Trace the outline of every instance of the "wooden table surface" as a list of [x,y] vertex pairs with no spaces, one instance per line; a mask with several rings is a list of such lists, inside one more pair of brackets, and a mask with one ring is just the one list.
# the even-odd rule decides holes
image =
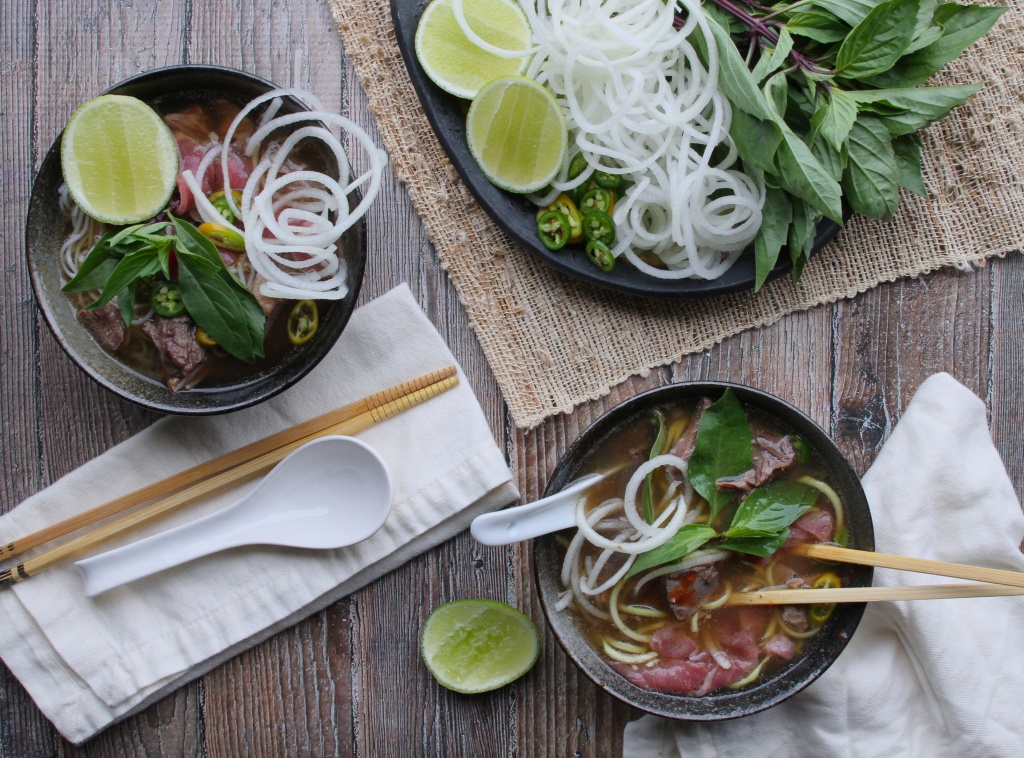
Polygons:
[[[7,668],[0,663],[0,756],[109,755],[613,756],[621,753],[622,727],[638,713],[608,697],[575,670],[548,632],[536,667],[519,682],[487,696],[464,697],[439,688],[422,666],[417,650],[418,629],[431,608],[447,600],[483,596],[510,602],[544,626],[533,584],[530,547],[482,548],[465,533],[233,660],[76,749],[58,735]],[[162,0],[4,0],[0,13],[2,35],[0,95],[3,263],[0,285],[0,453],[3,469],[0,503],[4,511],[158,418],[121,400],[89,381],[61,351],[37,312],[24,259],[23,226],[33,176],[46,151],[76,106],[126,76],[168,64],[219,63],[308,89],[374,132],[373,119],[323,0]],[[524,433],[514,428],[454,289],[442,269],[404,190],[389,173],[368,218],[369,261],[360,299],[365,302],[406,281],[466,371],[525,498],[536,498],[563,449],[603,410],[638,391],[670,382],[708,378],[743,382],[774,393],[804,409],[835,437],[860,473],[867,468],[920,382],[935,371],[948,371],[987,402],[995,440],[1017,489],[1024,483],[1021,430],[1024,377],[1022,280],[1024,261],[1018,254],[972,271],[943,270],[916,280],[884,284],[856,298],[787,317],[771,327],[744,333],[711,350],[619,386],[607,397]]]

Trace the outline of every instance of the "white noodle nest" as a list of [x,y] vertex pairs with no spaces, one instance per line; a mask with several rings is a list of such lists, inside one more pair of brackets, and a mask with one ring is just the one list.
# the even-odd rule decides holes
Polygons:
[[[313,95],[296,89],[276,89],[252,100],[238,113],[224,137],[223,145],[230,145],[237,127],[251,111],[269,102],[257,129],[244,145],[247,157],[260,157],[242,192],[241,207],[236,203],[228,185],[230,152],[217,144],[208,151],[195,172],[185,171],[181,176],[194,195],[199,214],[206,222],[230,225],[202,192],[203,175],[212,163],[219,158],[227,205],[243,223],[246,254],[253,271],[264,279],[258,290],[265,296],[288,299],[343,299],[348,293],[346,264],[337,244],[342,235],[364,215],[378,193],[387,155],[376,147],[367,133],[350,119],[326,111]],[[339,170],[338,180],[317,171],[296,170],[288,158],[300,142],[320,139],[336,158]],[[321,123],[347,131],[364,152],[369,168],[356,179],[350,179],[351,169],[341,141]],[[293,131],[282,144],[260,152],[264,142],[277,129],[306,123]],[[292,97],[308,105],[312,110],[276,117],[284,97]],[[350,208],[348,194],[362,187],[362,199],[355,208]]]
[[[736,168],[738,154],[729,136],[732,108],[718,89],[718,54],[698,0],[679,0],[688,13],[685,25],[677,30],[672,27],[676,3],[658,0],[518,0],[531,25],[537,51],[526,74],[551,90],[563,109],[571,141],[587,160],[586,171],[569,181],[567,160],[547,195],[532,197],[539,206],[550,203],[558,193],[581,186],[598,170],[623,176],[628,187],[612,213],[618,231],[612,254],[625,257],[639,269],[655,277],[715,279],[727,271],[756,236],[760,225],[765,188]],[[708,70],[699,60],[692,40],[695,33],[703,36],[708,50]],[[636,251],[653,253],[666,268],[648,265]]]

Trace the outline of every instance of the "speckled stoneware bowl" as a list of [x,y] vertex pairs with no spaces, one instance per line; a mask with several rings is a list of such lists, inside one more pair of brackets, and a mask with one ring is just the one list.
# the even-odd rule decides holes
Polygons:
[[[558,543],[566,533],[537,538],[534,548],[535,570],[542,604],[549,625],[567,654],[587,676],[608,693],[643,711],[672,719],[696,721],[722,720],[749,715],[776,705],[810,684],[837,659],[857,627],[864,612],[865,604],[840,604],[820,633],[811,639],[807,652],[770,677],[742,690],[725,689],[700,697],[663,694],[638,688],[610,668],[589,644],[577,627],[573,610],[557,611],[554,606],[563,588],[560,581],[562,554]],[[697,382],[669,385],[642,393],[611,409],[588,427],[562,458],[549,481],[544,495],[556,493],[584,472],[580,467],[587,455],[607,434],[658,404],[707,397],[717,399],[729,386],[746,407],[755,407],[802,436],[814,448],[820,452],[833,475],[833,483],[844,504],[851,548],[873,550],[874,536],[869,508],[858,478],[836,444],[806,415],[778,398],[759,390],[721,382]],[[843,566],[844,582],[849,586],[870,586],[874,571],[869,567]]]
[[[58,189],[63,181],[60,160],[60,134],[44,159],[35,181],[29,205],[26,232],[27,260],[36,300],[46,322],[61,347],[86,374],[107,389],[136,404],[159,412],[189,415],[215,414],[247,407],[280,393],[306,375],[333,347],[353,311],[364,272],[366,253],[362,220],[343,236],[341,244],[348,264],[349,295],[321,310],[320,329],[311,341],[288,351],[281,360],[262,368],[242,383],[172,393],[161,383],[133,371],[105,351],[76,319],[76,309],[60,290],[63,281],[57,253],[70,228],[70,221],[61,213],[58,203]],[[251,74],[216,66],[190,65],[164,68],[137,75],[118,84],[104,92],[138,97],[163,114],[202,99],[224,98],[241,105],[276,86]],[[280,113],[307,110],[302,104],[289,98],[285,102]],[[335,158],[323,149],[319,154],[327,170],[337,170]]]

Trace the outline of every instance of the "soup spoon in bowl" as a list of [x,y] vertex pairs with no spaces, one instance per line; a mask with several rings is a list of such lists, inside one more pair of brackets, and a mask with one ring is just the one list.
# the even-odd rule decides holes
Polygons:
[[313,549],[335,549],[350,546],[369,538],[383,526],[391,510],[393,498],[392,478],[386,464],[370,446],[352,437],[326,436],[307,443],[287,456],[251,491],[231,506],[177,527],[130,544],[75,563],[85,581],[86,597],[93,597],[114,587],[225,549],[249,545],[275,545]]
[[583,476],[559,492],[531,503],[481,515],[475,518],[471,525],[471,534],[480,543],[491,546],[508,545],[576,526],[575,510],[580,494],[605,479],[607,472]]

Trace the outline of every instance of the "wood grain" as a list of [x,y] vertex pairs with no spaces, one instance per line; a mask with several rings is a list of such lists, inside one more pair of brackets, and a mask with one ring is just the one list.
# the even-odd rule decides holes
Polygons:
[[[424,670],[417,652],[418,629],[430,610],[445,600],[486,596],[511,602],[544,626],[535,591],[529,545],[485,549],[463,534],[210,673],[77,749],[61,740],[5,667],[0,666],[0,756],[360,755],[619,756],[623,725],[638,714],[604,694],[572,666],[548,632],[543,632],[541,660],[523,680],[488,696],[466,698],[441,689]],[[109,3],[98,0],[7,0],[0,11],[3,106],[0,111],[2,169],[0,319],[0,462],[0,510],[6,511],[50,482],[151,423],[156,418],[102,391],[71,365],[36,314],[23,255],[23,223],[33,172],[74,106],[127,75],[176,62],[208,62],[236,66],[278,82],[306,87],[374,133],[374,120],[321,0],[161,0]],[[367,219],[369,256],[361,303],[406,282],[461,364],[526,499],[538,497],[563,450],[605,409],[636,392],[672,381],[711,378],[744,382],[778,394],[829,429],[860,472],[865,471],[921,381],[935,371],[948,371],[984,399],[990,410],[994,438],[1019,493],[1024,477],[1019,430],[1024,408],[1023,260],[1017,255],[972,272],[942,271],[915,280],[882,285],[855,299],[788,316],[772,326],[732,337],[713,349],[627,382],[603,398],[525,432],[513,428],[464,312],[402,188],[388,169],[379,199]]]

